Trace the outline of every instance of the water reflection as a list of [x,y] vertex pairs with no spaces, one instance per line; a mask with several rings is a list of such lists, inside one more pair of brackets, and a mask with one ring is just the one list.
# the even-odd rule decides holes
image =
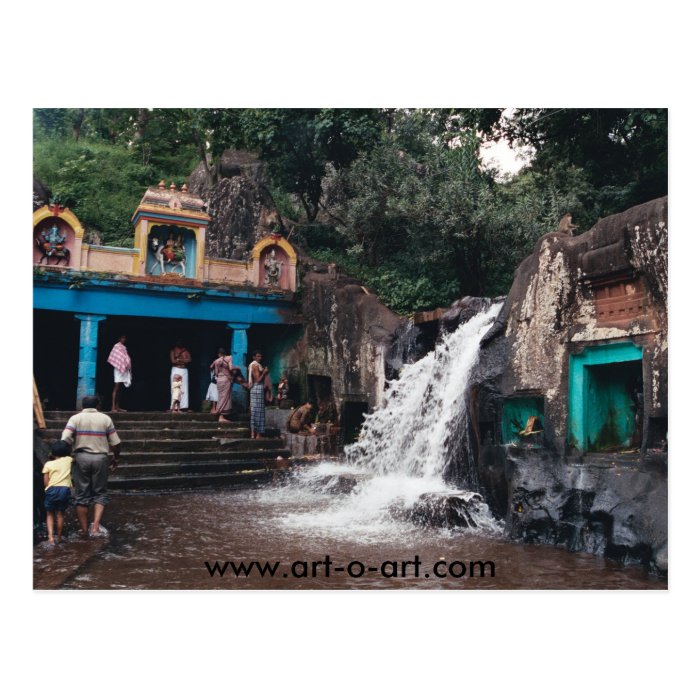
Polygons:
[[[340,588],[539,589],[602,589],[666,588],[666,584],[633,567],[624,567],[604,559],[545,546],[525,545],[463,531],[424,529],[406,522],[384,521],[386,525],[358,531],[313,519],[331,503],[347,503],[349,498],[320,492],[315,500],[295,496],[292,488],[269,488],[261,490],[134,495],[116,495],[109,507],[109,538],[83,541],[72,535],[58,547],[40,545],[35,548],[35,588],[83,589],[336,589]],[[322,560],[327,554],[333,562],[333,568],[356,560],[378,568],[384,560],[410,561],[417,555],[425,567],[418,578],[383,578],[376,572],[357,578],[333,570],[331,576],[302,579],[261,576],[256,571],[248,577],[230,575],[210,577],[203,562],[252,560],[281,562],[279,571],[289,571],[293,562]],[[495,577],[436,578],[424,576],[441,557],[445,562],[487,560],[495,563]]]

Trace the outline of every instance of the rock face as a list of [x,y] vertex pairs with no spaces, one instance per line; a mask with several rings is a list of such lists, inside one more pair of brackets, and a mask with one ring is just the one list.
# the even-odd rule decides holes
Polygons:
[[207,234],[205,254],[211,257],[239,260],[246,259],[256,242],[277,230],[282,231],[282,222],[271,197],[262,181],[262,165],[249,151],[224,151],[219,164],[219,179],[214,188],[210,187],[204,167],[201,163],[188,179],[189,190],[205,200],[207,213],[213,218]]
[[48,204],[50,199],[51,194],[50,192],[41,181],[34,177],[33,180],[33,211],[34,211]]
[[[495,514],[506,519],[507,533],[518,539],[559,544],[646,565],[662,573],[667,566],[666,434],[667,428],[667,198],[659,199],[602,220],[586,233],[575,237],[559,232],[545,234],[517,270],[514,282],[497,320],[483,340],[474,393],[480,445],[479,474],[481,489]],[[527,430],[526,422],[535,416],[537,430]]]
[[613,558],[624,563],[641,564],[662,575],[667,571],[667,485],[666,460],[657,455],[648,455],[643,459],[594,455],[575,460],[562,459],[548,452],[509,447],[485,449],[482,462],[492,468],[499,463],[503,471],[499,490],[487,490],[491,505],[506,522],[506,532],[513,539],[564,546],[573,551],[584,551]]
[[388,380],[398,379],[401,367],[413,363],[422,357],[434,348],[436,335],[430,328],[426,330],[425,325],[417,324],[410,318],[402,318],[392,336],[390,344],[385,355],[385,373]]
[[304,326],[303,336],[285,359],[291,375],[301,379],[313,375],[330,390],[332,400],[341,419],[348,414],[349,404],[364,406],[364,411],[374,408],[381,399],[385,381],[384,358],[393,334],[400,322],[400,318],[381,303],[376,296],[350,278],[332,271],[328,272],[323,264],[307,260],[302,263],[303,273],[301,304]]
[[486,310],[495,302],[502,302],[505,298],[500,298],[492,299],[480,297],[465,297],[454,302],[450,307],[441,317],[439,323],[441,333],[448,333],[454,332],[458,326],[468,321],[477,314]]

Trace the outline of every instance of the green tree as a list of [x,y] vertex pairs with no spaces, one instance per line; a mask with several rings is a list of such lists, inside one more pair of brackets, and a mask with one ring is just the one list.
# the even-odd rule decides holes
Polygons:
[[346,168],[361,151],[371,147],[378,138],[382,127],[382,121],[378,110],[348,109],[247,109],[236,115],[223,115],[231,144],[256,150],[267,166],[270,177],[275,185],[295,195],[303,208],[307,222],[314,222],[322,205],[323,181],[329,165],[337,169]]
[[565,177],[571,166],[581,169],[590,185],[590,190],[584,204],[589,213],[585,225],[591,225],[599,218],[667,194],[668,113],[666,109],[538,109],[516,109],[504,122],[497,133],[513,143],[524,144],[534,147],[535,157],[531,165],[532,170],[551,180],[561,189],[567,186]]

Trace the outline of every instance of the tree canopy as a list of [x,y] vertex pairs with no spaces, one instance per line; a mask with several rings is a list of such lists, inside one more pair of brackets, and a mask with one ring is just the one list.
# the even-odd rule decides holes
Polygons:
[[[255,151],[265,166],[268,186],[282,214],[295,226],[295,240],[317,258],[334,261],[375,290],[388,306],[402,313],[446,305],[461,295],[493,295],[507,293],[516,266],[540,235],[555,228],[563,213],[570,212],[583,232],[600,218],[667,193],[667,111],[663,109],[328,109],[36,109],[34,173],[81,218],[86,227],[102,232],[105,243],[127,244],[132,234],[128,222],[145,188],[162,179],[184,182],[198,163],[204,164],[211,185],[218,181],[220,156],[231,147]],[[499,139],[532,149],[532,161],[512,178],[484,165],[480,151],[482,144]]]

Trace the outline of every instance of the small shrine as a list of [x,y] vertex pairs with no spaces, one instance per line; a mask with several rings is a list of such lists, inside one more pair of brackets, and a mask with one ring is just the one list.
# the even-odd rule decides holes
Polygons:
[[141,276],[176,277],[204,280],[204,252],[206,231],[210,218],[204,210],[205,206],[202,199],[189,193],[186,183],[179,190],[173,182],[168,189],[162,180],[157,187],[148,187],[130,222],[135,228],[134,248],[140,252],[134,260],[133,274]]
[[33,236],[34,242],[33,265],[40,265],[81,268],[81,254],[84,231],[77,217],[67,208],[54,203],[45,206],[34,212],[33,221]]

